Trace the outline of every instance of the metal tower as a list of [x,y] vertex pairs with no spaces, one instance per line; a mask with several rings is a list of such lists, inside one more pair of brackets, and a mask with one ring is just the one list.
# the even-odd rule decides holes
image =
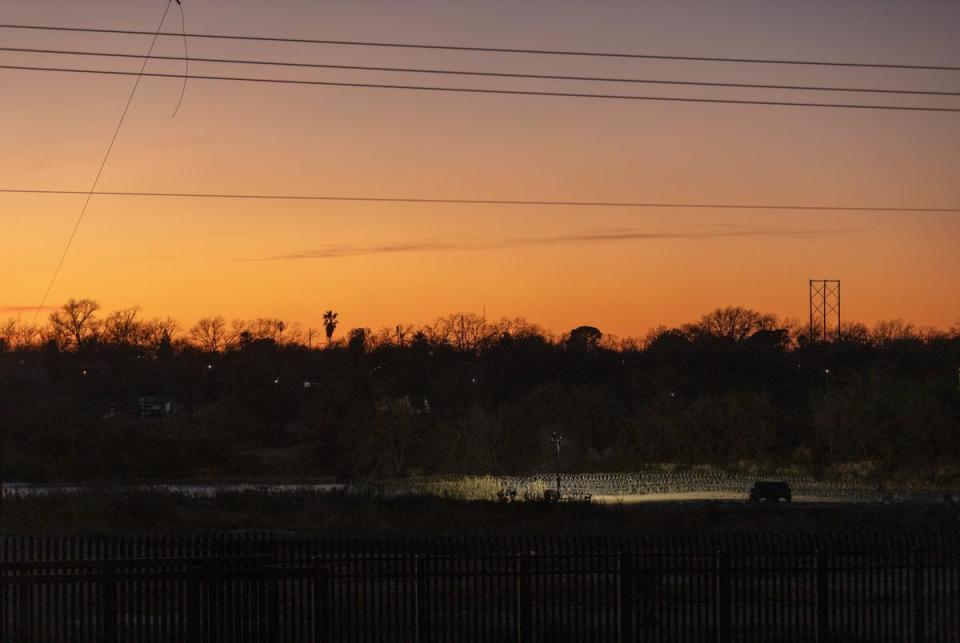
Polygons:
[[809,320],[810,337],[811,341],[818,339],[825,342],[829,340],[831,334],[835,334],[835,340],[841,339],[840,286],[840,280],[811,280],[809,282]]

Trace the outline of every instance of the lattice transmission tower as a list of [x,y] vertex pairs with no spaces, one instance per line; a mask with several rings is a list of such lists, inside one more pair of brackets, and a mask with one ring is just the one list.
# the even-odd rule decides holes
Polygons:
[[841,313],[840,280],[830,280],[824,279],[818,280],[810,279],[809,284],[809,331],[811,340],[818,339],[825,342],[830,340],[831,334],[838,342],[841,338]]

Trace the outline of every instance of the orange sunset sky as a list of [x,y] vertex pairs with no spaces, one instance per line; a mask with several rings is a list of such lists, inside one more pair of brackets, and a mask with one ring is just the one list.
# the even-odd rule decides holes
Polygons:
[[[808,277],[841,278],[846,319],[868,322],[894,317],[948,328],[960,318],[960,214],[642,209],[165,199],[94,196],[47,303],[56,306],[70,297],[92,297],[110,309],[140,304],[146,316],[175,316],[188,325],[201,316],[278,317],[318,328],[323,309],[337,309],[345,327],[427,322],[447,312],[486,309],[489,317],[524,316],[558,332],[586,322],[617,335],[641,335],[655,324],[680,324],[720,305],[740,305],[805,319]],[[439,198],[960,207],[960,113],[825,109],[393,91],[369,89],[189,81],[181,110],[171,118],[182,84],[177,79],[143,78],[104,171],[98,190],[348,195]],[[830,60],[960,66],[960,3],[930,0],[739,1],[383,0],[183,0],[188,32],[732,57]],[[877,87],[960,92],[960,71],[906,71],[386,49],[190,39],[192,56],[709,81]],[[0,188],[89,190],[135,79],[0,69]],[[0,318],[37,306],[83,203],[84,195],[0,194]],[[194,61],[190,72],[345,81],[652,95],[960,107],[960,96],[897,96],[408,75],[380,72],[225,67]],[[155,30],[167,0],[0,0],[0,23]],[[0,29],[0,46],[145,54],[150,37]],[[0,64],[139,70],[140,61],[0,51]],[[155,54],[182,56],[183,40],[161,37]],[[183,62],[153,61],[147,70],[182,74]],[[173,5],[163,30],[180,31],[180,13]]]

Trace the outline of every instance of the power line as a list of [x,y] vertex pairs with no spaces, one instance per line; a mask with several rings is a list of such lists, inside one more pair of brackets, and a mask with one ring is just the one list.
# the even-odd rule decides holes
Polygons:
[[[299,195],[277,194],[234,193],[158,192],[116,191],[99,191],[92,193],[98,196],[123,197],[251,200],[397,203],[462,205],[491,205],[618,208],[724,209],[753,210],[825,211],[960,214],[960,207],[950,208],[899,206],[898,207],[778,204],[683,203],[676,202],[590,201],[564,200],[469,199],[418,197],[386,197],[343,195]],[[46,195],[86,195],[87,191],[73,190],[0,188],[0,193]]]
[[357,88],[479,94],[620,100],[658,102],[671,102],[824,108],[957,113],[960,109],[951,107],[909,106],[845,103],[824,103],[810,102],[682,97],[668,96],[649,96],[551,91],[543,91],[453,87],[307,80],[188,74],[171,74],[151,72],[138,73],[126,71],[11,65],[0,65],[0,69],[119,76],[137,75],[150,77],[220,81]]
[[178,101],[172,113],[171,118],[175,117],[179,111],[184,99],[187,86],[187,80],[186,76],[189,74],[190,64],[190,59],[185,22],[186,22],[184,9],[180,0],[176,0],[179,9],[181,20],[181,31],[183,34],[183,44],[184,54],[183,58],[184,68],[184,76]]
[[114,131],[111,139],[90,189],[87,193],[83,205],[54,271],[34,314],[31,323],[35,323],[37,317],[44,306],[51,290],[62,268],[64,262],[83,220],[92,197],[96,189],[130,107],[151,54],[159,36],[164,21],[169,10],[171,0],[168,0],[162,16],[136,79]]
[[[638,59],[757,64],[797,65],[866,68],[947,71],[960,71],[960,66],[829,61],[693,56],[565,50],[536,49],[388,42],[340,40],[220,34],[188,33],[186,37],[195,38],[304,44],[389,48],[523,54]],[[131,30],[11,24],[0,24],[0,28],[27,30],[36,30],[135,35],[152,35],[151,32]],[[183,34],[172,32],[160,32],[160,36],[181,38]]]
[[[189,61],[222,64],[274,66],[296,68],[448,75],[478,77],[620,83],[736,88],[865,93],[944,96],[960,96],[960,91],[943,91],[796,85],[694,81],[613,77],[497,72],[408,67],[394,67],[313,63],[248,59],[191,57]],[[112,52],[6,47],[0,47],[0,51],[8,52],[115,58],[142,58],[142,55]],[[150,59],[157,60],[183,61],[184,57],[153,55]]]

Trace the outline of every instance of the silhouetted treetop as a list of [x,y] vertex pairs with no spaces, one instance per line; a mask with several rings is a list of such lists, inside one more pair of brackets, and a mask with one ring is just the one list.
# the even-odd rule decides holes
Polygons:
[[691,336],[697,338],[719,338],[739,342],[743,341],[760,332],[773,330],[777,327],[778,321],[774,315],[761,313],[753,310],[741,307],[728,307],[717,309],[702,316],[700,320],[685,327],[687,333]]
[[566,341],[567,347],[574,350],[587,351],[594,351],[598,348],[603,337],[603,333],[595,327],[591,326],[580,326],[571,330]]

